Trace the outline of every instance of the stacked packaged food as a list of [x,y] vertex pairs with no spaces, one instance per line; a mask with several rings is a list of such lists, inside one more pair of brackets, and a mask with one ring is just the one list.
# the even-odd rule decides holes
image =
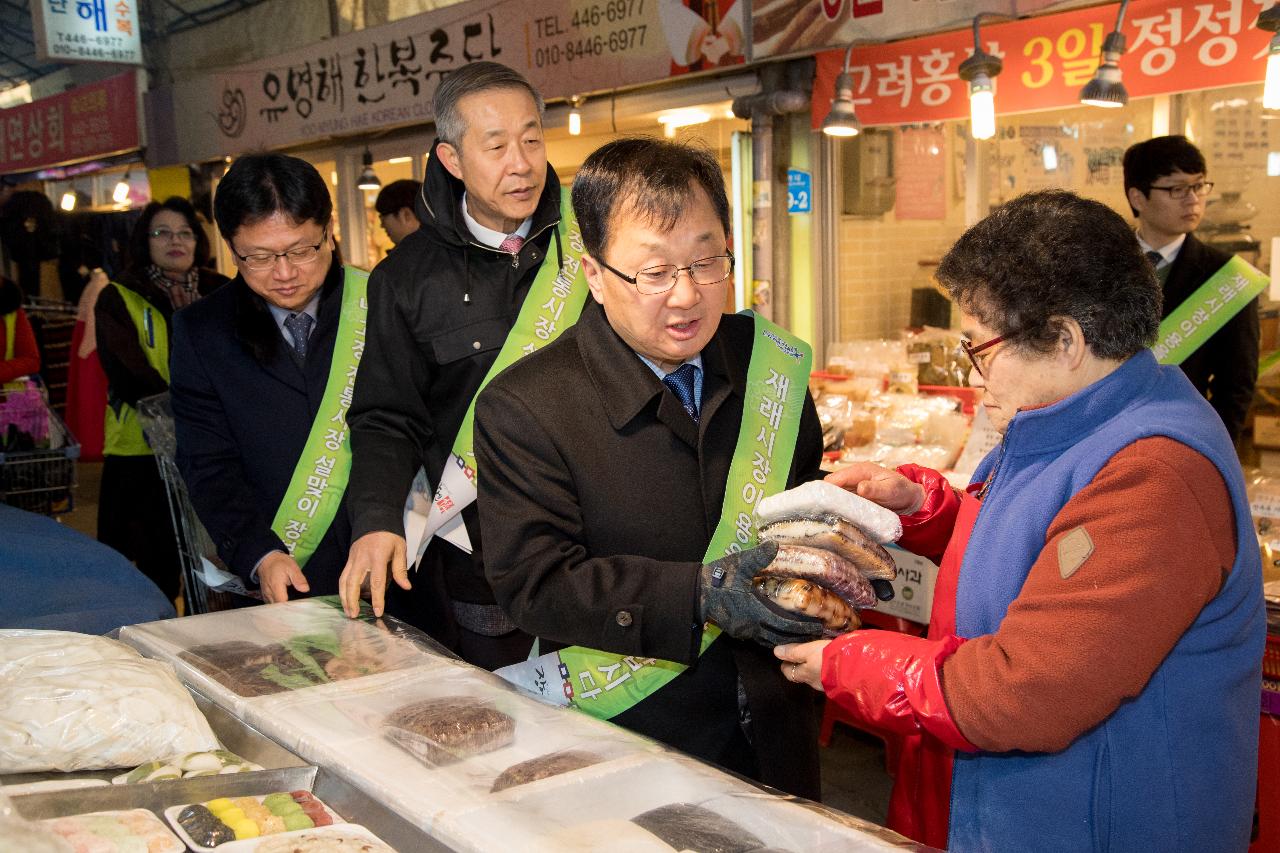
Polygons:
[[976,391],[966,386],[967,362],[955,333],[928,328],[899,340],[878,340],[833,344],[824,370],[813,375],[811,386],[832,468],[864,460],[891,467],[909,462],[944,471],[953,467],[969,433]]

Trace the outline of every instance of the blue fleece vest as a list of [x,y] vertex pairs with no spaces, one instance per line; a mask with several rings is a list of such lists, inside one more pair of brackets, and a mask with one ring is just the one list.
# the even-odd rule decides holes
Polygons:
[[[1227,581],[1162,663],[1141,693],[1060,753],[957,753],[953,774],[949,842],[951,851],[1143,851],[1243,851],[1247,846],[1255,794],[1261,658],[1266,628],[1261,586],[1261,567],[1240,465],[1218,416],[1177,367],[1160,367],[1149,351],[1142,351],[1104,379],[1051,406],[1015,415],[999,447],[978,466],[976,482],[994,474],[964,555],[957,593],[957,633],[968,638],[995,633],[1044,545],[1049,525],[1071,497],[1087,485],[1115,453],[1143,437],[1168,436],[1206,456],[1223,475],[1234,506],[1238,557]],[[1162,497],[1174,519],[1184,498],[1173,491]]]

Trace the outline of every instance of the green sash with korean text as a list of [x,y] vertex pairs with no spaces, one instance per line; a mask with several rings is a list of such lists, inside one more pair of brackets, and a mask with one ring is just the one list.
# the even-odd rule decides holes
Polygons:
[[406,502],[404,521],[410,566],[420,559],[432,537],[438,534],[470,554],[472,548],[460,515],[462,509],[474,502],[478,493],[478,479],[474,445],[474,422],[475,400],[490,380],[516,361],[557,339],[564,330],[576,323],[586,302],[588,288],[581,264],[584,246],[571,202],[569,187],[561,187],[561,217],[557,227],[562,258],[559,266],[544,259],[530,287],[515,321],[495,360],[472,397],[444,467],[433,489],[424,469],[417,473]]
[[[813,356],[809,345],[756,314],[741,426],[727,479],[722,514],[703,558],[706,563],[756,544],[755,507],[762,498],[785,489],[794,454]],[[644,701],[687,669],[686,665],[668,661],[630,656],[573,646],[497,670],[497,674],[545,702],[572,707],[598,718],[610,719]],[[722,632],[709,622],[704,627],[699,653],[703,654]]]
[[1151,348],[1161,364],[1178,365],[1191,355],[1234,316],[1243,309],[1269,285],[1269,278],[1238,256],[1234,256],[1160,323],[1156,344]]
[[340,506],[348,481],[351,465],[351,446],[346,417],[366,339],[368,273],[348,266],[344,270],[343,292],[335,344],[328,377],[318,411],[288,486],[271,526],[300,567],[304,568],[330,526]]

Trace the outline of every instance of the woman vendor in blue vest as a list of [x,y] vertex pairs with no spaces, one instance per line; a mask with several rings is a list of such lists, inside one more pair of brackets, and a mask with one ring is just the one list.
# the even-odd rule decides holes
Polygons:
[[129,266],[99,296],[94,311],[98,354],[108,381],[108,406],[105,418],[102,478],[97,525],[99,541],[127,556],[172,600],[178,595],[180,566],[166,493],[156,461],[146,441],[135,408],[139,399],[166,392],[169,386],[169,327],[173,313],[223,285],[229,279],[204,267],[210,255],[210,244],[191,204],[185,198],[173,197],[146,205],[131,234],[128,251]]
[[902,515],[901,546],[941,564],[927,639],[886,631],[854,631],[831,641],[777,647],[785,676],[823,690],[859,724],[902,743],[890,810],[890,826],[922,842],[956,851],[1243,851],[1248,845],[1255,792],[1261,659],[1265,630],[1259,559],[1240,465],[1221,421],[1177,367],[1159,365],[1150,349],[1160,318],[1160,288],[1129,226],[1102,203],[1048,190],[1009,201],[964,234],[943,259],[936,276],[959,308],[972,385],[981,389],[984,410],[1003,440],[978,467],[971,486],[956,491],[937,472],[910,464],[893,471],[869,464],[854,465],[827,478]]

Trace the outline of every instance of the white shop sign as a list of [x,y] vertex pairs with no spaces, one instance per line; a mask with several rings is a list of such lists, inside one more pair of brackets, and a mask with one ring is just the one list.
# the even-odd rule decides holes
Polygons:
[[37,60],[48,62],[98,62],[143,65],[136,0],[33,0],[30,4]]

